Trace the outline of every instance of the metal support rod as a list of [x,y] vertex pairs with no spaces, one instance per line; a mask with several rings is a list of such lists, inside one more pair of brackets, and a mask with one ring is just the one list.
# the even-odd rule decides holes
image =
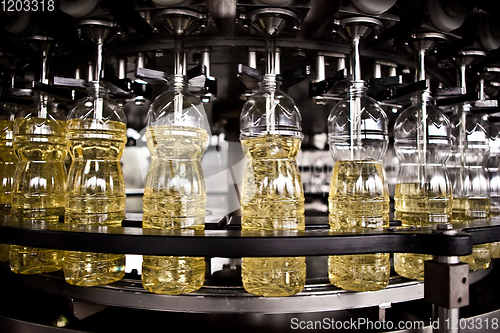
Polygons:
[[48,70],[49,72],[48,65],[48,55],[47,51],[43,50],[41,56],[41,65],[40,82],[44,84],[48,84],[49,83],[48,76]]
[[461,64],[458,72],[458,76],[457,80],[458,86],[465,89],[466,87],[466,64]]
[[397,66],[389,66],[389,72],[388,76],[391,77],[397,76]]
[[201,53],[201,64],[205,66],[206,70],[206,76],[209,77],[210,75],[210,51],[208,50],[203,50]]
[[92,82],[90,81],[94,81],[95,70],[95,66],[94,66],[93,62],[89,61],[88,63],[87,72],[87,81]]
[[145,53],[143,52],[139,52],[136,57],[136,68],[145,68],[146,58]]
[[257,68],[257,55],[256,51],[248,51],[248,66],[252,68]]
[[357,81],[361,81],[361,70],[360,55],[359,51],[360,41],[360,36],[356,36],[352,38],[350,48],[350,73],[352,77],[352,81],[356,82]]
[[374,62],[373,73],[373,78],[381,78],[382,76],[382,65],[377,61]]
[[318,82],[323,81],[326,79],[325,62],[325,56],[323,55],[316,55],[316,77],[315,82]]
[[95,80],[99,83],[100,83],[103,69],[104,65],[103,50],[104,46],[104,42],[102,38],[98,38],[97,43],[97,48],[96,67],[96,76]]
[[75,79],[82,79],[82,71],[80,67],[79,66],[77,67],[76,68],[74,72],[74,75]]
[[486,99],[485,94],[485,83],[484,78],[481,78],[479,82],[479,100],[484,100]]
[[[458,107],[458,111],[460,119],[459,128],[459,136],[458,140],[459,148],[460,186],[460,190],[462,193],[463,198],[466,198],[466,182],[467,174],[466,176],[467,168],[466,163],[465,150],[467,146],[467,123],[467,117],[466,112],[468,112],[470,108],[470,104],[466,102]],[[458,71],[457,72],[458,75],[457,80],[457,85],[463,89],[463,93],[466,94],[466,69],[467,65],[465,63],[461,63]]]
[[434,322],[438,322],[438,328],[433,330],[433,333],[458,333],[460,325],[459,324],[460,317],[459,308],[449,309],[442,307],[437,306],[433,306],[433,318]]
[[345,58],[344,57],[340,57],[338,58],[337,59],[337,71],[339,71],[346,68]]
[[[448,309],[444,307],[438,306],[433,306],[433,320],[439,323],[437,330],[434,330],[433,333],[458,333],[460,325],[459,324],[460,315],[459,314],[459,308]],[[459,256],[434,256],[433,260],[439,263],[448,264],[460,264]],[[456,323],[456,325],[453,324]]]
[[127,59],[125,58],[119,58],[118,61],[118,78],[121,79],[125,79],[127,76]]
[[[426,80],[425,65],[425,60],[426,50],[424,49],[420,49],[422,50],[417,50],[416,55],[416,66],[415,81],[421,81]],[[430,87],[426,88],[429,89],[429,88]]]
[[[417,146],[418,150],[419,174],[419,178],[421,186],[426,186],[426,176],[425,171],[427,152],[427,129],[428,131],[427,122],[427,101],[429,97],[430,89],[428,86],[422,94],[422,97],[420,101],[420,110],[422,111],[417,114],[422,119],[418,119],[417,128]],[[415,82],[426,80],[425,64],[426,48],[416,49],[415,78]]]
[[174,75],[186,75],[186,59],[185,55],[183,42],[182,39],[178,38],[176,40],[175,38],[174,49],[175,53],[174,58]]
[[275,39],[272,37],[268,37],[265,39],[266,49],[266,69],[265,74],[277,74],[275,64],[276,66],[275,60],[276,56],[275,51]]
[[[47,51],[43,50],[41,54],[41,65],[40,82],[44,84],[49,84],[48,75],[48,59],[49,55]],[[48,115],[48,96],[45,94],[41,93],[39,96],[39,101],[40,105],[38,117],[41,118],[46,119]]]
[[275,74],[279,75],[280,73],[281,75],[280,56],[280,49],[276,47],[274,61],[276,62],[274,63],[275,69]]

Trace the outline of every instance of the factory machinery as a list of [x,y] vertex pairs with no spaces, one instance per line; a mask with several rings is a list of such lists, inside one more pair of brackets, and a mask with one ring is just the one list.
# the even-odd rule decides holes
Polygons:
[[[498,132],[495,122],[500,121],[497,98],[500,85],[500,10],[494,1],[480,0],[76,0],[40,1],[36,9],[18,1],[3,1],[0,13],[0,63],[1,83],[0,106],[14,110],[28,108],[39,95],[50,97],[59,109],[69,112],[87,93],[88,87],[106,86],[113,101],[125,110],[127,119],[126,146],[121,162],[125,179],[127,212],[120,226],[89,226],[71,227],[63,223],[38,223],[8,215],[0,217],[0,243],[39,248],[127,255],[126,277],[109,285],[84,287],[66,283],[61,271],[39,274],[14,274],[7,263],[0,264],[1,295],[0,322],[1,332],[80,332],[176,330],[218,332],[283,332],[314,329],[306,323],[359,321],[407,323],[407,325],[359,327],[358,331],[437,332],[495,331],[500,326],[500,297],[498,260],[494,258],[495,243],[500,241],[500,187],[498,181]],[[407,226],[392,214],[398,169],[407,167],[394,156],[396,117],[411,104],[411,96],[432,93],[432,103],[452,118],[458,107],[461,120],[455,141],[446,143],[455,147],[448,170],[460,174],[465,160],[485,160],[472,168],[489,181],[490,214],[457,223],[436,219],[429,225]],[[239,140],[241,108],[257,91],[263,76],[277,74],[283,90],[294,100],[302,118],[303,141],[298,160],[305,192],[305,231],[242,231],[240,197],[245,160]],[[207,207],[204,230],[191,231],[142,229],[142,197],[150,156],[145,144],[146,114],[154,99],[173,85],[182,85],[174,77],[186,75],[187,89],[201,100],[208,119],[208,145],[202,164],[207,186]],[[352,82],[365,86],[366,93],[387,114],[389,149],[383,160],[391,201],[391,223],[378,230],[339,232],[329,230],[328,199],[333,162],[327,142],[329,111],[345,100]],[[328,256],[377,253],[429,254],[425,267],[425,280],[405,279],[391,269],[389,286],[373,291],[349,291],[332,286],[328,278]],[[287,257],[306,256],[307,276],[305,288],[296,295],[274,297],[254,296],[243,289],[241,277],[241,257]],[[140,265],[133,266],[139,255],[205,257],[205,282],[202,288],[188,294],[164,295],[146,291],[141,283]],[[476,124],[488,124],[489,157],[470,158],[464,150],[477,148]],[[493,259],[481,269],[472,270],[458,259],[480,251],[486,243]],[[356,330],[356,326],[330,324],[324,327],[341,331]],[[465,110],[479,119],[472,127],[465,126]],[[467,178],[452,184],[452,192],[474,179]]]

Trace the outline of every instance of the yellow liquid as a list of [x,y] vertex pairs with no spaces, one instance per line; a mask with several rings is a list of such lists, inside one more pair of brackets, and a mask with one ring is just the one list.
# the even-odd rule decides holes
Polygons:
[[[489,198],[453,198],[453,222],[466,222],[475,219],[482,219],[489,218],[490,201]],[[491,260],[490,245],[488,244],[473,245],[473,252],[471,255],[459,257],[461,262],[469,264],[469,269],[474,270],[485,269],[489,267]],[[454,213],[456,209],[458,213]]]
[[[339,231],[356,232],[370,230],[381,230],[389,225],[389,196],[382,165],[378,162],[370,160],[362,161],[337,161],[334,166],[330,188],[329,203],[329,216],[330,230]],[[390,272],[389,254],[381,253],[362,255],[346,255],[330,256],[328,262],[330,282],[339,288],[356,291],[370,291],[382,289],[388,285]]]
[[[12,213],[15,217],[43,223],[56,224],[64,213],[65,200],[65,181],[66,177],[63,162],[67,152],[66,143],[66,122],[57,120],[32,117],[17,118],[14,123],[14,148],[20,159],[18,165],[17,178],[14,182],[12,197]],[[10,265],[13,273],[34,274],[59,270],[61,266],[62,252],[58,250],[35,248],[12,245],[10,253]]]
[[[67,188],[67,197],[65,222],[73,226],[87,225],[105,227],[119,227],[125,216],[125,186],[120,161],[126,142],[126,124],[116,121],[101,121],[94,119],[73,119],[68,121],[68,138],[70,150],[73,161],[68,175]],[[81,286],[88,286],[105,285],[120,280],[125,275],[125,256],[121,254],[111,254],[70,251],[65,251],[63,268],[66,281],[71,284]]]
[[[11,211],[12,191],[12,185],[15,172],[17,165],[17,157],[14,150],[12,142],[13,136],[13,121],[5,120],[0,120],[0,215],[9,215]],[[10,244],[0,244],[0,262],[5,262],[9,261]]]
[[[485,269],[489,267],[491,262],[490,245],[488,244],[479,244],[473,246],[473,251],[472,255],[460,257],[461,262],[468,263],[470,270],[474,270]],[[490,200],[489,198],[484,199],[482,198],[469,198],[467,201],[468,211],[468,215],[469,219],[484,219],[489,218]]]
[[[401,220],[403,228],[414,227],[430,227],[432,223],[446,223],[450,220],[452,211],[452,196],[434,195],[420,184],[416,183],[400,183],[396,185],[395,198],[395,218]],[[420,280],[424,280],[424,261],[432,259],[432,255],[407,253],[394,253],[394,267],[396,272],[401,276],[411,279]]]
[[[200,161],[205,149],[208,136],[205,130],[193,127],[173,126],[152,126],[147,129],[146,135],[148,146],[152,156],[151,165],[146,179],[143,203],[143,228],[186,230],[203,230],[205,219],[206,193],[203,173],[201,167]],[[205,259],[201,257],[175,256],[145,256],[142,265],[142,280],[144,288],[149,291],[160,294],[177,294],[193,292],[202,287],[205,279]]]
[[13,121],[4,120],[0,120],[0,214],[10,214],[12,198],[12,188],[13,180],[18,160],[14,150],[12,142],[13,136]]
[[[245,170],[242,188],[242,230],[304,230],[305,226],[304,213],[304,194],[299,170],[295,159],[300,149],[301,140],[297,138],[287,137],[279,135],[267,135],[242,141],[243,150],[249,161]],[[252,294],[266,296],[286,296],[296,294],[305,287],[306,271],[305,257],[259,257],[259,258],[242,258],[242,279],[245,290]]]
[[470,198],[467,200],[468,208],[468,217],[471,219],[485,219],[489,218],[490,214],[490,199],[488,198]]
[[452,204],[452,218],[453,222],[464,222],[468,220],[469,219],[467,213],[467,206],[468,208],[467,198],[463,198],[453,197]]
[[500,242],[493,242],[495,243],[490,243],[490,254],[491,258],[500,258]]

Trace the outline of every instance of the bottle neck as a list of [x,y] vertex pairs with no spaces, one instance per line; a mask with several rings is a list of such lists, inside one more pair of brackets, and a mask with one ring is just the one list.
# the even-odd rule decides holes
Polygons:
[[348,93],[351,100],[352,99],[359,98],[365,96],[367,88],[365,86],[365,82],[360,80],[361,81],[352,81],[351,84],[348,89]]
[[107,99],[109,98],[108,94],[110,90],[102,86],[99,82],[93,81],[88,89],[89,93],[89,96],[94,98],[95,99]]
[[262,90],[266,92],[279,90],[279,87],[281,84],[276,74],[265,74],[259,84]]
[[413,105],[418,104],[422,104],[422,102],[429,103],[431,103],[432,98],[431,95],[430,91],[426,90],[421,93],[413,96],[412,95],[411,100]]
[[174,74],[169,78],[170,86],[170,90],[175,92],[178,93],[183,91],[186,90],[187,86],[187,78],[185,75],[179,74]]

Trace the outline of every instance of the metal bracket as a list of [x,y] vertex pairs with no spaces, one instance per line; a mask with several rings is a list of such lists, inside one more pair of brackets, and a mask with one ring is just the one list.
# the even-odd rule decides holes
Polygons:
[[347,68],[343,68],[336,73],[333,77],[326,78],[325,80],[317,82],[311,82],[309,86],[309,96],[312,97],[319,96],[325,94],[334,90],[339,93],[337,95],[343,94],[347,86],[348,74]]
[[435,261],[426,261],[424,268],[425,274],[424,299],[433,304],[444,308],[451,309],[469,305],[469,269],[468,264],[461,263],[455,264],[439,263]]
[[108,305],[103,305],[75,299],[70,299],[70,309],[73,313],[75,317],[81,320],[86,318],[105,309],[109,307]]

